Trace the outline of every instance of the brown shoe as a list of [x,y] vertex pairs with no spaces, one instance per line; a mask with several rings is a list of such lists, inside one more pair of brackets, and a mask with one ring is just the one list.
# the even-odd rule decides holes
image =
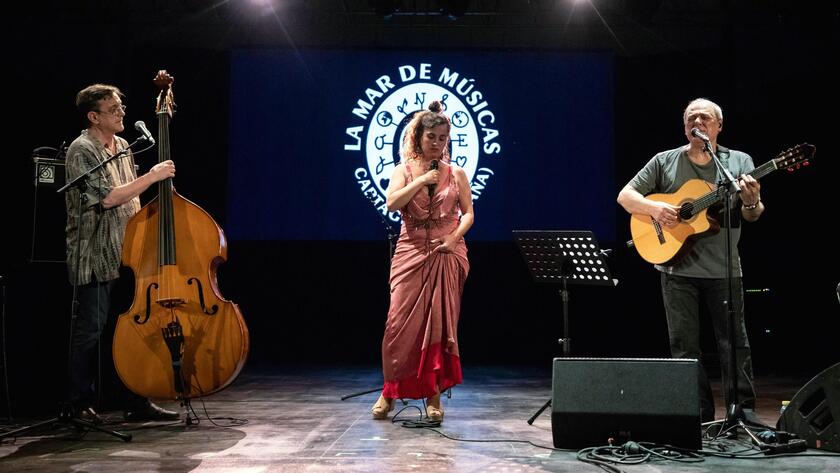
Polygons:
[[394,406],[394,399],[386,399],[381,394],[379,398],[374,405],[371,410],[373,418],[377,420],[381,420],[386,419],[389,412],[393,410]]
[[439,393],[434,396],[427,399],[427,406],[426,410],[427,416],[430,420],[438,422],[442,422],[444,416],[444,412],[441,406],[440,399],[440,395]]

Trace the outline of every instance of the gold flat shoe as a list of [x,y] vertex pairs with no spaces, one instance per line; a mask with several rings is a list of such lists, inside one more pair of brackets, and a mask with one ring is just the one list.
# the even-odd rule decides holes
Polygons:
[[374,405],[371,410],[372,415],[374,419],[379,420],[386,419],[389,412],[393,410],[394,406],[394,399],[386,399],[381,394],[379,398]]
[[439,393],[434,396],[427,399],[427,403],[426,412],[428,418],[433,421],[440,422],[442,421],[444,416],[444,412],[441,406],[440,401],[440,395]]
[[444,415],[444,410],[431,406],[427,406],[427,415],[430,420],[438,422],[442,422]]

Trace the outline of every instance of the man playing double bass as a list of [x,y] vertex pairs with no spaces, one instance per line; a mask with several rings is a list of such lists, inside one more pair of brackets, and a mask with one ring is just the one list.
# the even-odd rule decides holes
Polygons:
[[[109,314],[111,289],[118,277],[125,229],[130,218],[141,209],[139,195],[153,184],[175,176],[175,166],[171,160],[158,163],[145,175],[137,177],[132,153],[128,150],[123,156],[113,160],[86,178],[85,194],[79,222],[79,189],[74,187],[66,193],[65,200],[67,213],[66,240],[67,265],[71,284],[77,286],[78,308],[71,337],[69,393],[75,416],[94,423],[102,423],[94,409],[95,391],[94,383],[95,375],[94,364],[97,344]],[[122,152],[128,148],[128,142],[115,134],[124,131],[125,107],[122,103],[123,94],[116,86],[101,84],[94,84],[83,89],[76,95],[76,105],[86,127],[68,148],[65,168],[67,181],[74,179],[110,157]],[[153,403],[126,390],[125,417],[126,421],[175,420],[180,416],[175,412],[163,409]],[[80,237],[80,255],[76,254]]]

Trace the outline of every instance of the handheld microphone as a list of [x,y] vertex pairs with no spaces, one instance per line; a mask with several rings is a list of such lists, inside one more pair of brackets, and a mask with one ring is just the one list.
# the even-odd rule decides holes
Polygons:
[[708,136],[704,134],[697,128],[692,128],[691,133],[693,136],[698,138],[704,141],[705,142],[709,142],[710,140]]
[[[436,184],[430,184],[428,187],[429,196],[430,198],[434,195],[436,188]],[[438,161],[433,159],[430,163],[430,170],[437,170],[438,168]]]
[[145,124],[142,120],[138,120],[134,126],[137,131],[141,133],[143,139],[147,141],[154,146],[155,141],[148,129],[147,129]]

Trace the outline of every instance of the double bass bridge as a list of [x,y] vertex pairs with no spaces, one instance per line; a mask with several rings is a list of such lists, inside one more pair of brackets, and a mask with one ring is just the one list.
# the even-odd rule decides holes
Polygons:
[[173,297],[171,298],[161,298],[154,301],[159,305],[169,309],[181,306],[187,302],[183,298]]

